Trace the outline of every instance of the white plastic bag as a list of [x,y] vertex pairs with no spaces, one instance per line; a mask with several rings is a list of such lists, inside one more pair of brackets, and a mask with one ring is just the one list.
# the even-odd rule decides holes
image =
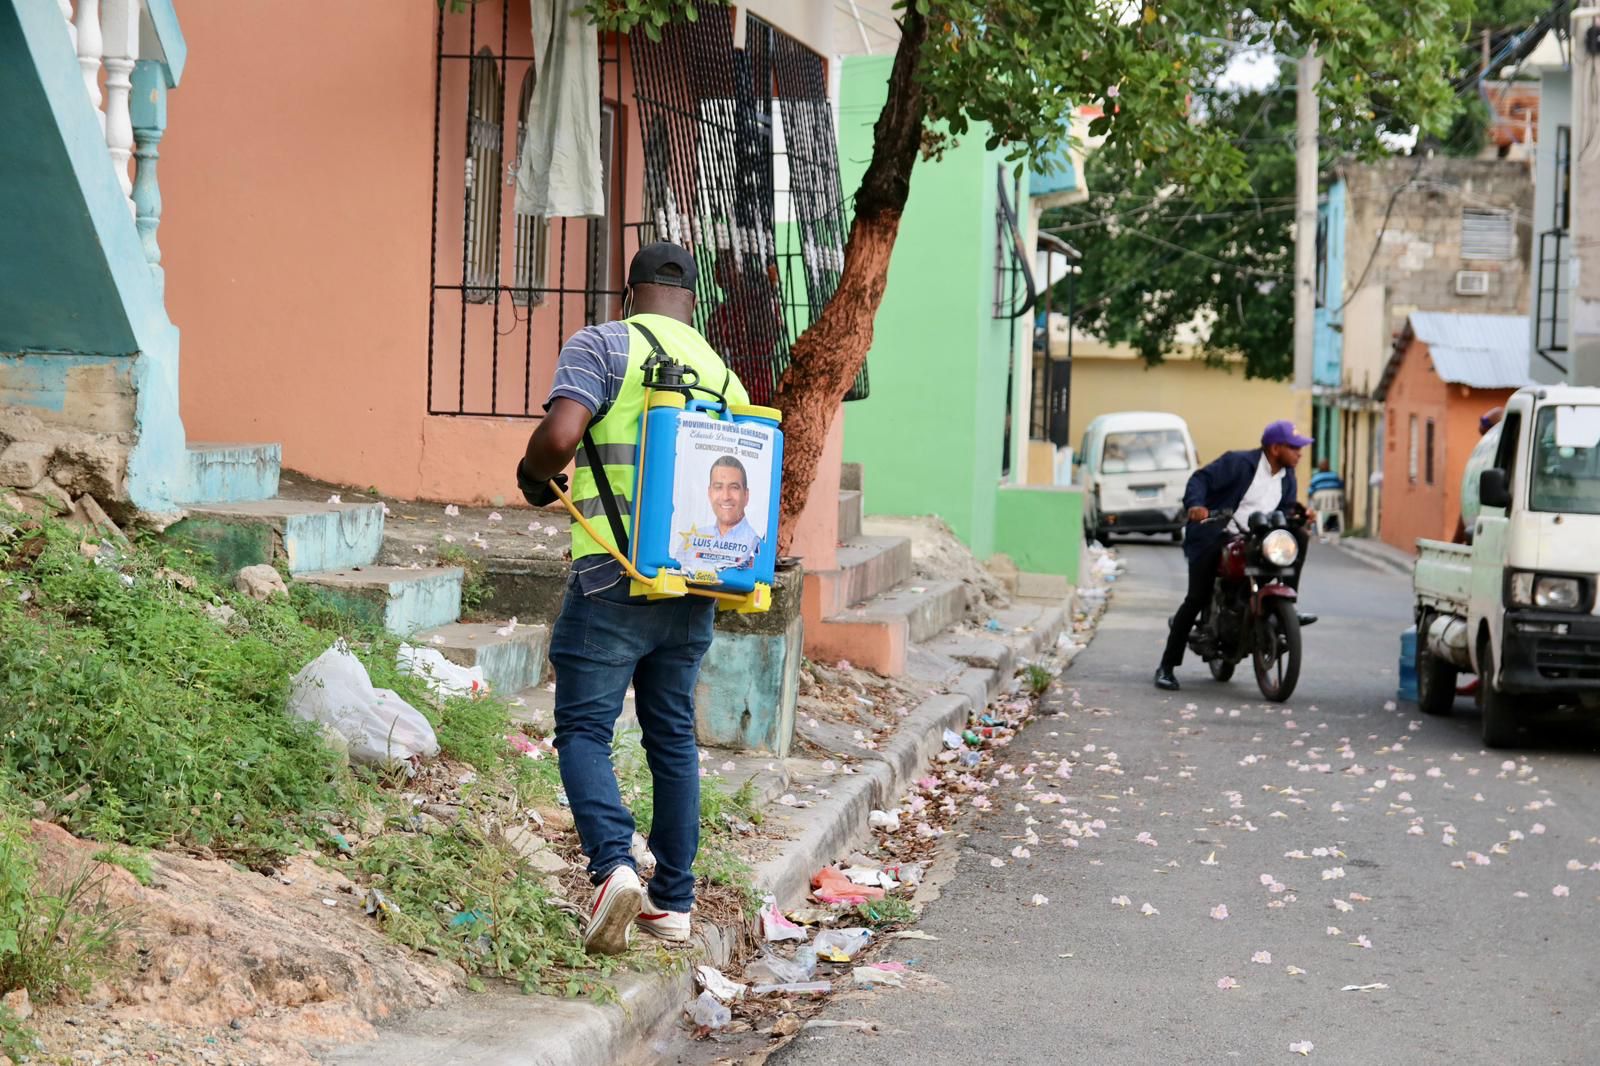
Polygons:
[[450,661],[439,650],[429,647],[414,647],[402,642],[397,653],[397,664],[401,672],[423,678],[430,691],[445,697],[458,696],[475,697],[487,694],[489,689],[481,666],[465,667]]
[[341,639],[301,670],[293,680],[288,706],[291,715],[331,728],[347,741],[352,763],[384,765],[405,761],[417,756],[431,757],[439,753],[438,741],[428,720],[392,690],[374,688],[366,669]]

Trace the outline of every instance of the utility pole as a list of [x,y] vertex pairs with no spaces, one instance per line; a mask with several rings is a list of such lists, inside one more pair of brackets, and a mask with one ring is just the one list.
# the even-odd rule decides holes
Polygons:
[[1313,363],[1318,185],[1318,153],[1319,113],[1316,87],[1321,75],[1322,60],[1310,46],[1297,64],[1296,195],[1293,383],[1296,404],[1302,421],[1310,414]]

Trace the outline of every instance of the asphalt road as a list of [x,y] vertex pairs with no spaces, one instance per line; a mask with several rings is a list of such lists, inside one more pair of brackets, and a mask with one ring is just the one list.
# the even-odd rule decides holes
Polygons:
[[[1332,549],[1315,549],[1304,580],[1305,608],[1322,616],[1306,634],[1307,662],[1296,697],[1286,708],[1262,705],[1247,666],[1223,686],[1191,659],[1179,673],[1185,690],[1169,697],[1149,684],[1182,573],[1178,548],[1137,543],[1119,548],[1130,565],[1096,639],[1065,676],[1059,716],[1038,718],[1010,748],[1015,777],[999,782],[990,811],[971,820],[955,875],[918,926],[938,942],[898,941],[885,954],[908,962],[919,976],[910,988],[835,995],[822,1018],[877,1022],[879,1035],[842,1027],[807,1030],[772,1059],[775,1064],[1258,1063],[1301,1061],[1290,1047],[1309,1040],[1311,1060],[1338,1064],[1600,1063],[1600,763],[1591,734],[1560,738],[1542,750],[1512,754],[1482,751],[1470,700],[1449,719],[1423,719],[1413,705],[1394,706],[1398,635],[1409,619],[1409,583]],[[1052,772],[1062,754],[1071,762],[1067,780]],[[1098,833],[1073,839],[1062,820]]]

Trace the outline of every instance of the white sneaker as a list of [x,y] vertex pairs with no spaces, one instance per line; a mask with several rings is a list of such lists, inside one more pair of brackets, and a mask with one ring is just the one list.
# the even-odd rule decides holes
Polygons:
[[687,942],[691,934],[691,917],[689,913],[669,911],[658,908],[647,896],[644,906],[636,918],[637,923],[642,930],[658,938],[671,942]]
[[627,950],[633,920],[640,912],[645,902],[645,891],[633,867],[623,864],[615,868],[599,886],[584,935],[583,943],[586,952],[610,955],[621,954]]

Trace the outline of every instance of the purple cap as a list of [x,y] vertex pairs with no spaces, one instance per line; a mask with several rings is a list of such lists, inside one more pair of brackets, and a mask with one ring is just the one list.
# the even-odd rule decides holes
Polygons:
[[1286,420],[1280,420],[1269,424],[1263,432],[1261,442],[1264,447],[1280,444],[1303,448],[1313,443],[1313,438],[1302,436],[1298,433],[1293,422]]

